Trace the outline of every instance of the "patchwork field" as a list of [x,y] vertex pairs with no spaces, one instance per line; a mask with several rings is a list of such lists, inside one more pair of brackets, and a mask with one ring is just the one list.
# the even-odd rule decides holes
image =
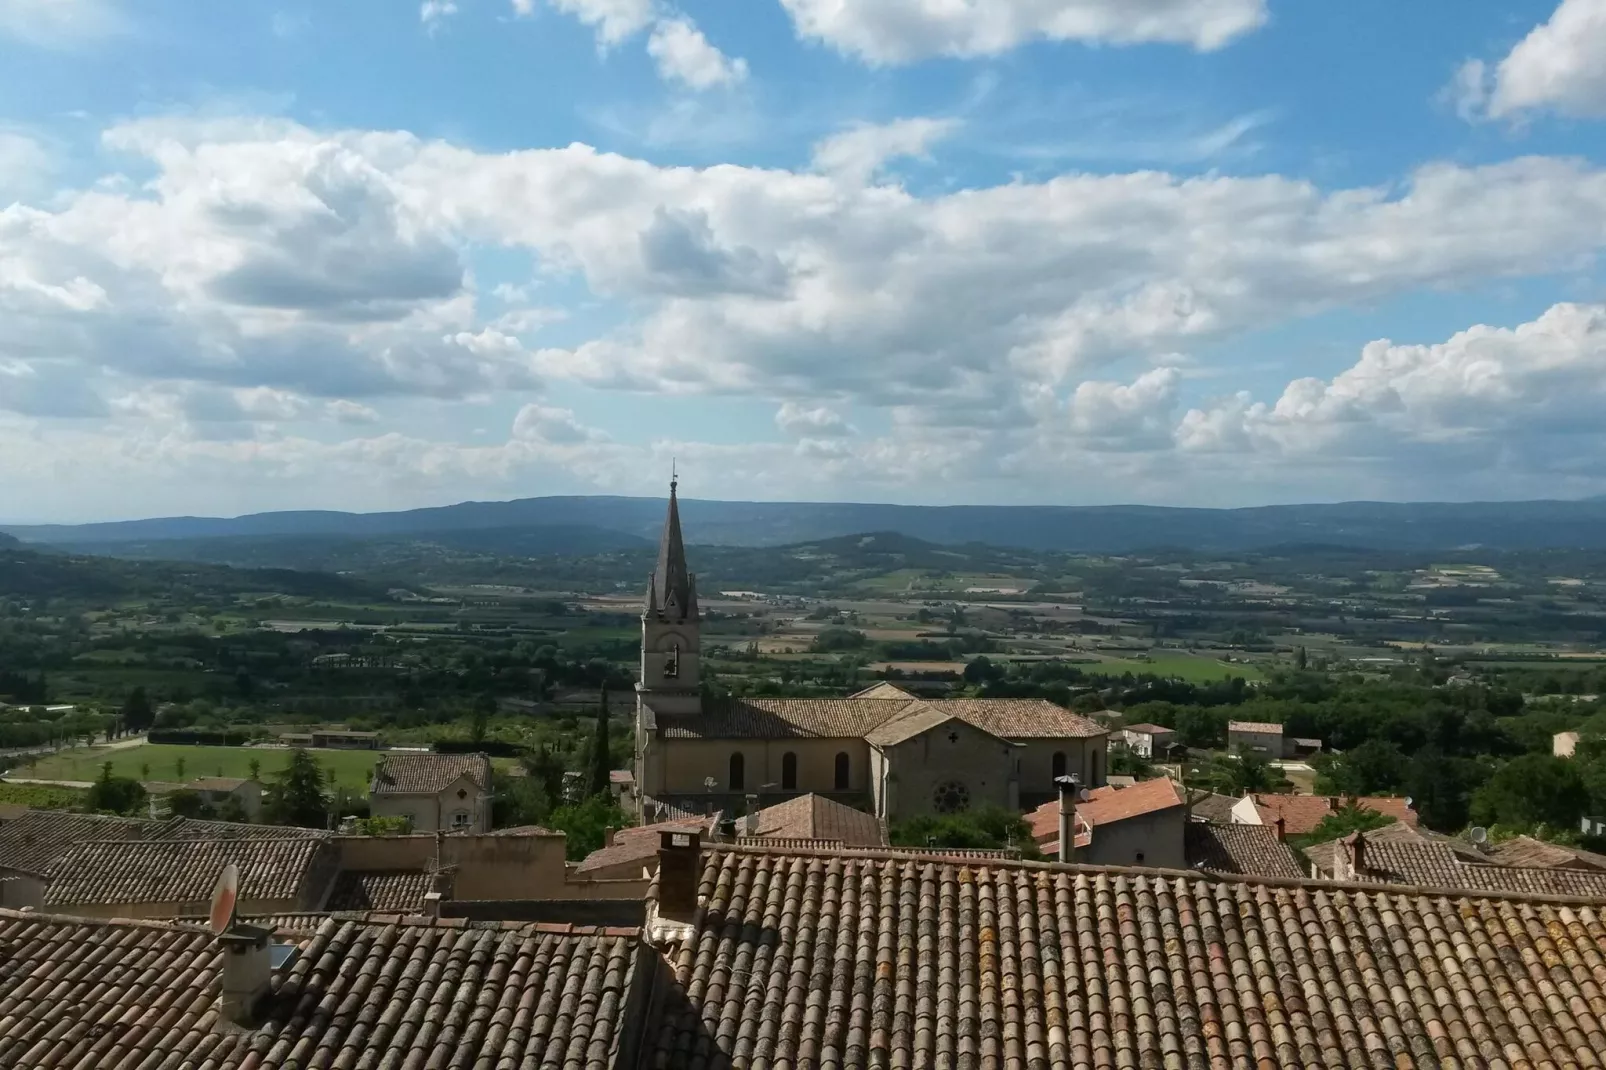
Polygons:
[[[205,776],[248,777],[252,759],[260,763],[261,776],[266,779],[286,767],[290,753],[289,749],[149,744],[125,749],[79,748],[48,756],[31,766],[19,767],[12,772],[16,776],[37,779],[92,781],[100,775],[104,762],[111,761],[114,775],[154,781],[177,782]],[[357,750],[316,749],[309,752],[337,786],[365,793],[379,752]]]
[[1227,662],[1217,659],[1189,654],[1184,652],[1167,650],[1142,657],[1129,658],[1103,657],[1099,670],[1109,672],[1131,671],[1135,674],[1149,673],[1175,677],[1193,682],[1205,682],[1239,676],[1250,682],[1263,679],[1263,673],[1251,663]]

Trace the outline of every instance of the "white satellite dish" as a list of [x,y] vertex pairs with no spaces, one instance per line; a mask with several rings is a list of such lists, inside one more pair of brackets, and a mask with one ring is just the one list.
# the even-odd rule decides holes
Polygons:
[[1475,845],[1482,846],[1488,842],[1488,832],[1486,828],[1479,826],[1475,826],[1470,829],[1468,833],[1469,840]]
[[1407,796],[1404,799],[1404,805],[1407,810],[1414,809],[1414,801],[1413,797]]
[[214,890],[209,918],[210,926],[213,932],[221,934],[229,930],[234,923],[238,897],[238,885],[239,875],[237,866],[233,863],[229,863],[224,866]]

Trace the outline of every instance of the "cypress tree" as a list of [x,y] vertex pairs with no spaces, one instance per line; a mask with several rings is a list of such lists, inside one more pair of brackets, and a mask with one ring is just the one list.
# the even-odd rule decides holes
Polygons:
[[611,764],[610,752],[608,698],[605,684],[601,692],[601,699],[591,756],[591,781],[589,795],[605,794],[609,789]]

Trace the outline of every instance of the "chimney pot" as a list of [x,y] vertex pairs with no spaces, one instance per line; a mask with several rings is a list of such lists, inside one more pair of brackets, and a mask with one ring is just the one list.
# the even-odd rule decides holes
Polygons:
[[439,891],[431,891],[425,894],[423,912],[428,918],[438,919],[441,915],[441,905],[445,895]]
[[672,920],[690,922],[696,915],[698,884],[700,877],[700,832],[695,830],[662,832],[658,854],[658,912],[661,917]]
[[1056,778],[1055,782],[1059,792],[1059,858],[1062,863],[1074,862],[1075,848],[1075,821],[1077,797],[1079,789],[1079,778],[1073,774]]
[[606,826],[604,830],[604,847],[613,847],[617,829],[612,826]]
[[1286,829],[1286,820],[1283,816],[1279,815],[1275,822],[1276,837],[1279,842],[1285,841]]

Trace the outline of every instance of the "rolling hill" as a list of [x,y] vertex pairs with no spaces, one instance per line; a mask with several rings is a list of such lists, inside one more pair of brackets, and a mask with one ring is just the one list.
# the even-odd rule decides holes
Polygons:
[[[1606,548],[1606,500],[1479,503],[1347,503],[1208,509],[1143,506],[910,506],[846,503],[736,502],[682,499],[683,524],[689,542],[733,546],[775,546],[872,532],[897,533],[940,544],[976,543],[1025,549],[1118,552],[1161,547],[1211,551],[1234,551],[1310,542],[1388,550],[1425,550],[1481,546],[1500,549]],[[596,496],[532,498],[383,513],[275,512],[228,518],[179,517],[80,525],[11,525],[0,529],[24,541],[134,556],[194,556],[214,553],[197,544],[205,540],[257,538],[403,539],[465,551],[524,555],[624,548],[655,539],[665,510],[663,499]],[[271,553],[271,541],[251,552]],[[240,547],[223,551],[232,559]]]

